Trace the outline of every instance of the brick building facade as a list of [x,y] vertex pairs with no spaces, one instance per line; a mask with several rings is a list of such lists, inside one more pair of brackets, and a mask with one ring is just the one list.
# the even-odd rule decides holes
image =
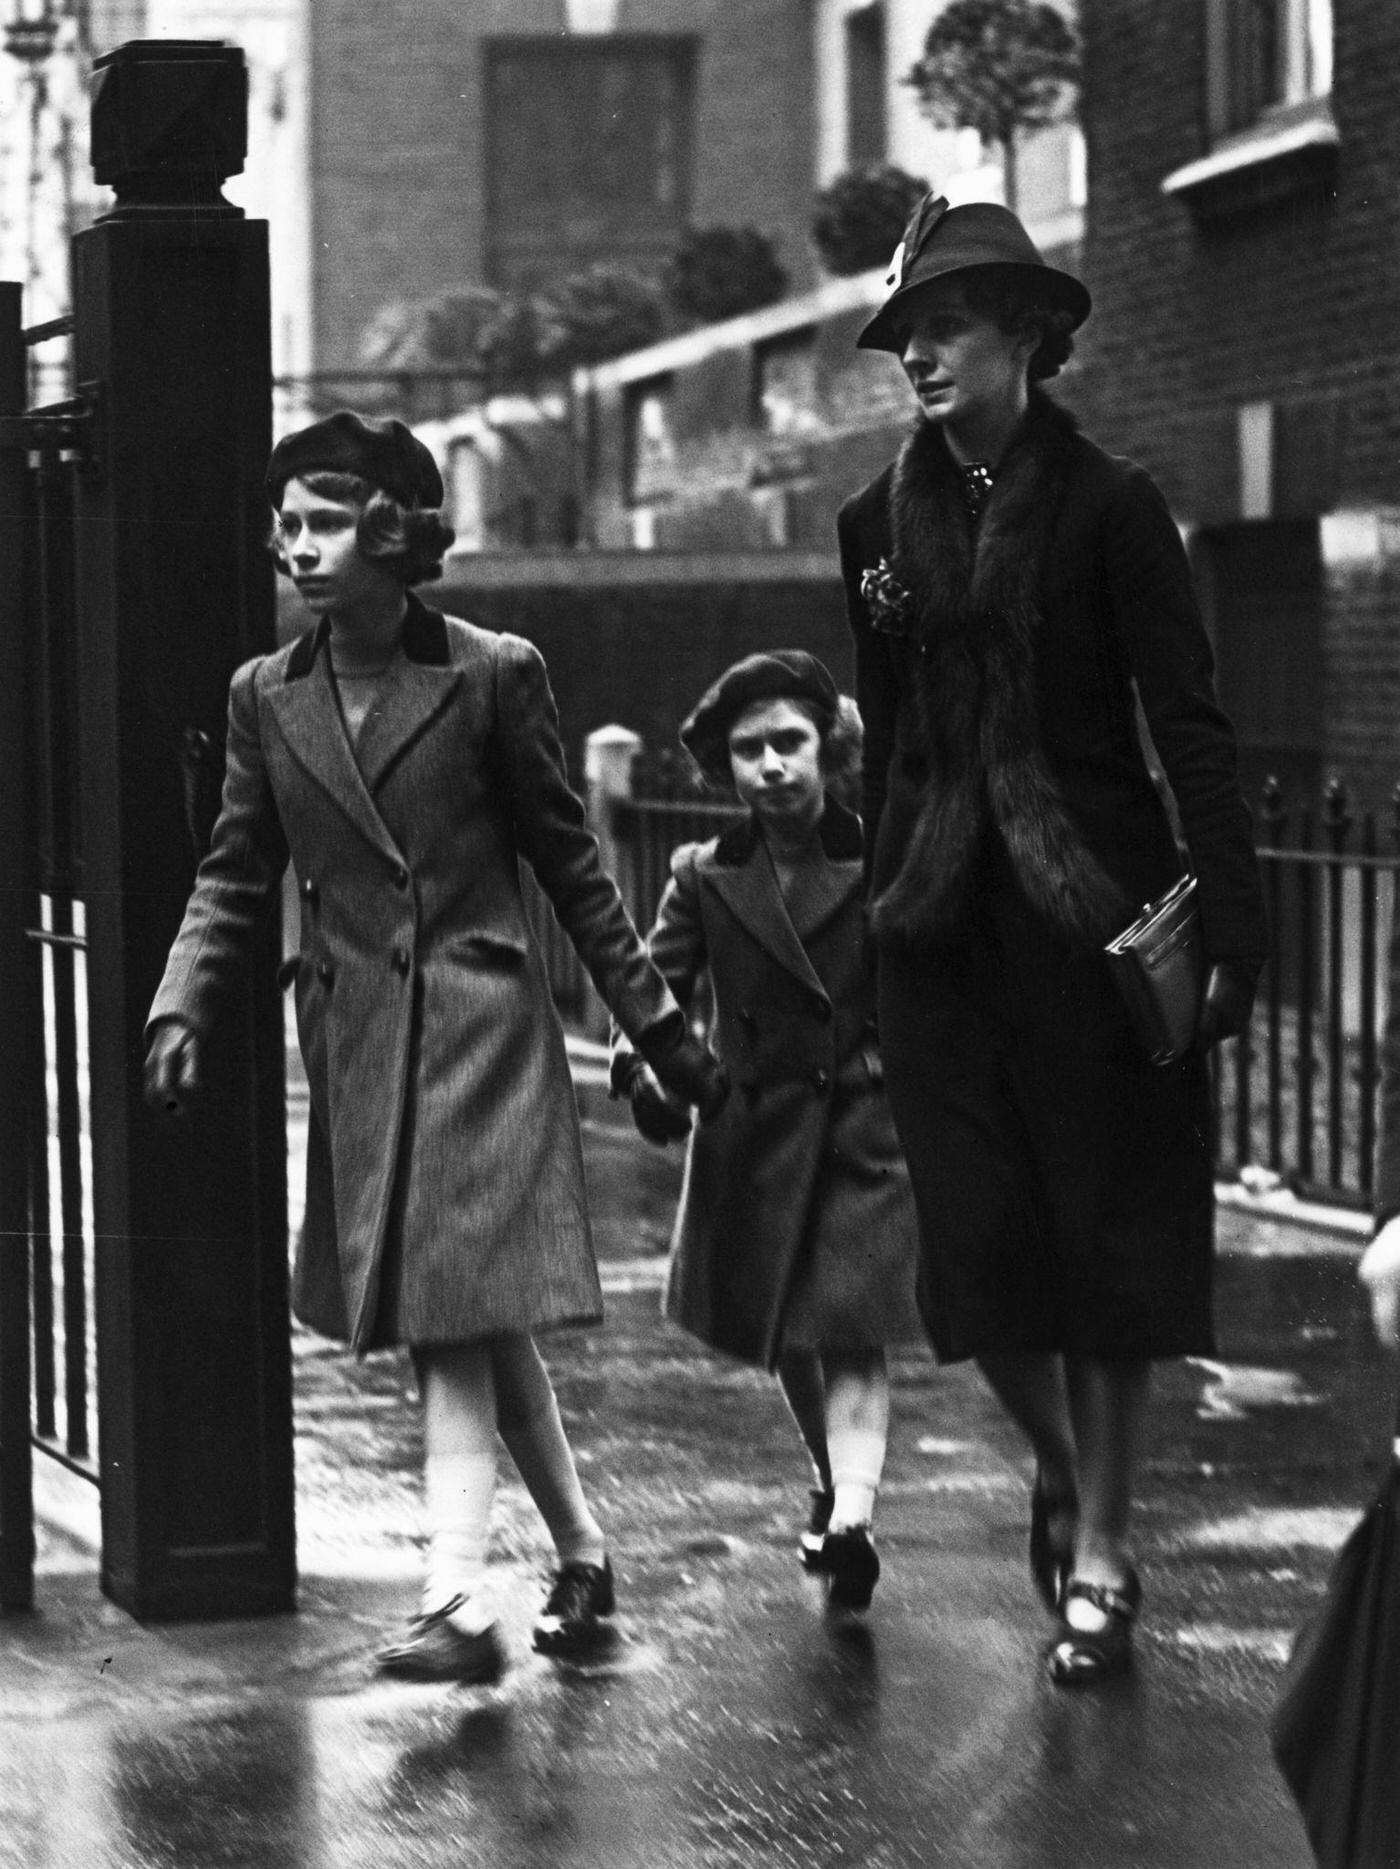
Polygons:
[[1084,262],[1096,309],[1085,335],[1073,399],[1098,439],[1141,460],[1158,478],[1189,540],[1216,635],[1222,695],[1239,729],[1248,784],[1274,771],[1295,796],[1337,772],[1368,802],[1381,803],[1400,776],[1400,124],[1394,77],[1400,66],[1400,9],[1393,0],[1196,0],[1082,0],[1087,75],[1083,110],[1091,179]]

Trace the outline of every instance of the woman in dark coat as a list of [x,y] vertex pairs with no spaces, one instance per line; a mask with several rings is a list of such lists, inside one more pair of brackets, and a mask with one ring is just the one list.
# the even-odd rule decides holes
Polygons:
[[[697,705],[680,736],[705,776],[747,805],[751,815],[716,839],[679,848],[648,944],[652,958],[684,1007],[706,974],[714,995],[714,1042],[733,1086],[724,1114],[691,1137],[665,1303],[668,1316],[709,1346],[776,1372],[813,1461],[813,1515],[799,1547],[807,1567],[825,1574],[834,1607],[865,1609],[880,1569],[870,1529],[885,1453],[890,1405],[885,1345],[920,1335],[914,1296],[916,1225],[908,1179],[885,1095],[874,1027],[874,981],[863,940],[860,821],[826,789],[858,755],[859,720],[820,661],[798,650],[749,656],[725,672]],[[623,1042],[615,1055],[614,1083],[631,1094],[639,1128],[656,1140],[672,1132],[667,1101],[645,1063]]]
[[528,860],[608,1006],[673,1093],[718,1103],[722,1081],[642,948],[566,780],[547,674],[532,646],[426,609],[409,587],[438,573],[451,533],[439,516],[443,487],[430,453],[402,426],[339,413],[281,441],[267,470],[280,558],[319,623],[291,646],[242,666],[231,681],[226,781],[220,815],[150,1015],[147,1081],[151,1101],[175,1110],[197,1086],[203,1042],[235,976],[252,921],[291,858],[301,899],[300,952],[288,963],[311,1099],[306,1215],[294,1273],[293,1306],[304,1323],[361,1351],[401,1343],[412,1349],[425,1407],[428,1568],[420,1617],[380,1659],[384,1671],[417,1678],[494,1679],[503,1655],[483,1585],[498,1429],[554,1536],[560,1564],[534,1642],[553,1654],[587,1645],[614,1601],[603,1535],[585,1502],[533,1332],[600,1316],[577,1119],[563,1037],[521,897],[519,860]]
[[[1267,941],[1250,822],[1180,539],[1160,493],[1140,467],[1097,449],[1038,385],[1065,361],[1090,302],[1082,283],[1045,265],[1014,215],[990,204],[956,207],[928,197],[912,219],[888,280],[892,293],[860,341],[900,356],[920,414],[897,460],[841,510],[839,540],[866,732],[865,803],[872,929],[879,951],[879,1013],[890,1098],[910,1162],[922,1233],[920,1303],[939,1358],[975,1357],[1036,1452],[1030,1559],[1040,1589],[1061,1620],[1050,1669],[1059,1683],[1089,1682],[1126,1665],[1141,1590],[1127,1547],[1134,1447],[1153,1359],[1210,1351],[1213,1209],[1205,1048],[1245,1025]],[[1143,750],[1135,698],[1171,791],[1198,893],[1207,974],[1196,1048],[1167,1069],[1152,1066],[1134,1039],[1102,954],[1103,945],[1179,877],[1183,858]]]

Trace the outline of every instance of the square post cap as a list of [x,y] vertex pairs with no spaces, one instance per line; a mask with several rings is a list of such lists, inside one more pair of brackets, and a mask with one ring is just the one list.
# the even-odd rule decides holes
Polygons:
[[217,40],[131,40],[94,61],[91,114],[91,155],[94,180],[112,187],[118,199],[107,220],[141,215],[237,217],[243,212],[222,199],[222,182],[242,171],[247,144],[247,68],[242,48]]

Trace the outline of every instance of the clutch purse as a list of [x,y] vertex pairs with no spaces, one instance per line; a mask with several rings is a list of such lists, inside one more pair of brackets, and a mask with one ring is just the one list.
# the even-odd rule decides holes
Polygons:
[[1195,877],[1183,876],[1166,894],[1144,907],[1140,917],[1105,947],[1110,969],[1123,996],[1132,1025],[1154,1065],[1167,1066],[1183,1055],[1192,1043],[1200,1013],[1204,968]]

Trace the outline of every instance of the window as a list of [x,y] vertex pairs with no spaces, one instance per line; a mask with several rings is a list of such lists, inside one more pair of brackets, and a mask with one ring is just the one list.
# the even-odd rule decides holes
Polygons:
[[845,15],[846,101],[846,164],[852,168],[883,164],[888,152],[886,27],[884,5],[878,2],[860,6]]
[[811,329],[789,334],[758,347],[754,355],[755,415],[759,426],[770,436],[781,439],[823,430],[820,408],[815,335]]
[[691,186],[694,42],[687,38],[633,35],[594,35],[561,41],[546,37],[489,41],[486,51],[487,270],[493,283],[505,287],[529,286],[600,260],[651,263],[671,250],[690,214]]
[[676,445],[671,423],[670,399],[672,383],[668,376],[628,385],[625,402],[625,476],[628,500],[635,505],[668,499],[677,487]]
[[1228,137],[1288,108],[1328,96],[1332,78],[1332,0],[1207,0],[1208,115],[1212,138]]

